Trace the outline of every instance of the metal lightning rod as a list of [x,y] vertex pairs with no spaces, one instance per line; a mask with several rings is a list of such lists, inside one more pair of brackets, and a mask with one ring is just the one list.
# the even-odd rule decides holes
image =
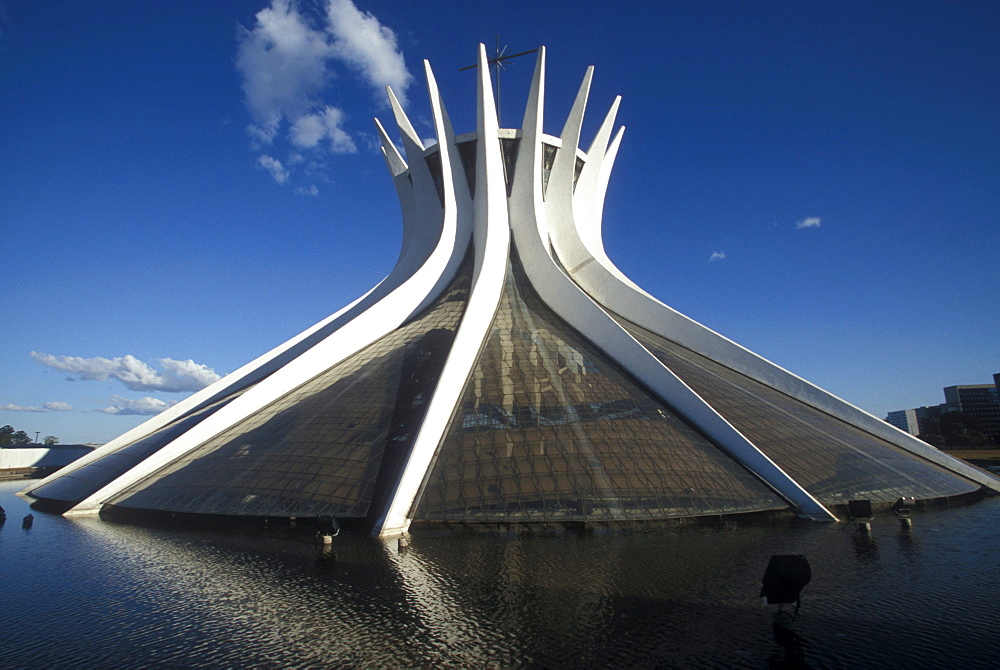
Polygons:
[[[493,75],[497,109],[498,125],[503,126],[500,124],[501,110],[501,95],[500,72],[506,69],[506,63],[514,58],[538,52],[538,48],[513,54],[508,54],[508,46],[505,45],[501,48],[498,35],[496,35],[496,45],[492,56],[487,59],[487,62]],[[458,68],[462,71],[477,68],[478,64]]]

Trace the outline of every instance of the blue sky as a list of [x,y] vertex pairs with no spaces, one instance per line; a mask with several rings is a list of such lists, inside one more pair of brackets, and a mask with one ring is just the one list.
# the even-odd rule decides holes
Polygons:
[[[0,351],[0,423],[69,442],[103,442],[299,332],[363,293],[389,271],[399,250],[400,220],[392,185],[374,143],[373,115],[394,130],[381,87],[390,82],[424,136],[431,137],[421,60],[430,59],[458,133],[474,130],[474,75],[457,69],[474,62],[477,42],[500,40],[518,52],[546,44],[548,51],[547,131],[557,134],[587,65],[596,65],[584,145],[616,94],[624,96],[619,119],[627,128],[605,206],[606,245],[619,267],[663,302],[874,414],[943,401],[942,386],[986,382],[1000,367],[1000,6],[996,2],[510,2],[503,3],[234,0],[161,2],[0,0],[0,222],[6,264],[0,301],[6,320]],[[502,125],[519,127],[532,61],[514,61],[503,79]]]

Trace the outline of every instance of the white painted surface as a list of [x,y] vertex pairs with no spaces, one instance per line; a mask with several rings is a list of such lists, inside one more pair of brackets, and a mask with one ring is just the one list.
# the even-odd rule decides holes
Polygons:
[[[488,336],[502,294],[509,250],[505,184],[498,136],[499,130],[486,61],[485,48],[480,44],[477,93],[477,125],[479,138],[493,138],[478,142],[477,155],[475,198],[460,200],[459,213],[472,224],[475,255],[475,266],[472,288],[466,310],[405,467],[395,495],[387,513],[376,524],[375,533],[385,536],[404,532],[410,524],[410,510],[446,431],[455,408],[460,400],[483,343]],[[468,194],[464,172],[456,154],[451,176],[454,182],[453,192]],[[439,107],[432,105],[436,115]],[[453,139],[447,146],[454,148]]]
[[10,447],[0,448],[0,470],[64,466],[90,453],[95,449],[82,445],[62,445],[57,447]]

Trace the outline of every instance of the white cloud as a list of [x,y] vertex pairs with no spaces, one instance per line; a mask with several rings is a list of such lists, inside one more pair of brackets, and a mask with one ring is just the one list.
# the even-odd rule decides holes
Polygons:
[[725,252],[721,251],[714,251],[710,256],[709,261],[721,260],[726,258]]
[[288,172],[283,166],[279,160],[267,155],[261,155],[257,161],[258,165],[267,170],[275,181],[280,184],[284,183],[288,177]]
[[115,379],[122,382],[125,387],[134,391],[144,391],[155,390],[167,392],[186,392],[200,390],[221,378],[213,369],[190,360],[182,361],[169,358],[156,359],[163,370],[159,371],[130,355],[111,359],[99,357],[88,358],[64,356],[55,356],[31,351],[31,356],[37,361],[53,368],[71,373],[76,378],[83,380],[98,380]]
[[250,131],[258,141],[268,144],[273,140],[284,117],[296,118],[315,106],[315,102],[332,75],[326,65],[332,54],[325,33],[309,26],[295,3],[285,0],[272,0],[271,5],[256,14],[256,22],[252,30],[242,29],[236,60],[236,67],[243,77],[243,90],[246,103],[255,122]]
[[1,405],[0,406],[0,410],[8,411],[31,412],[43,412],[46,410],[40,407],[28,406],[21,406],[10,403],[6,403]]
[[292,125],[290,129],[290,140],[294,146],[304,148],[313,148],[326,136],[326,129],[322,117],[318,114],[308,114],[298,118]]
[[357,153],[357,148],[352,138],[341,126],[344,119],[344,114],[342,110],[328,105],[319,113],[302,115],[292,125],[289,133],[292,144],[300,148],[313,148],[322,141],[326,139],[330,140],[329,149],[332,153]]
[[120,415],[154,415],[159,413],[175,404],[174,402],[167,402],[151,397],[144,397],[136,399],[127,399],[116,395],[110,399],[111,405],[94,411],[107,414]]
[[799,221],[795,223],[795,228],[798,229],[820,227],[821,225],[821,219],[818,217],[809,217]]
[[[292,154],[307,148],[313,153],[357,153],[357,141],[344,126],[347,117],[341,108],[329,105],[324,99],[337,76],[335,65],[342,65],[367,86],[377,91],[377,99],[384,104],[383,87],[390,84],[401,102],[406,105],[406,91],[413,78],[406,68],[394,31],[380,23],[373,14],[358,10],[351,0],[325,0],[325,11],[315,11],[315,3],[301,3],[296,0],[271,0],[270,5],[256,14],[253,28],[241,28],[235,67],[241,75],[244,100],[254,122],[246,129],[257,147],[271,146],[287,132],[287,141]],[[270,170],[276,181],[281,184],[289,178],[289,171],[271,156],[262,156],[257,163]],[[284,164],[291,166],[297,163],[290,157]]]
[[315,197],[317,196],[319,192],[317,186],[314,184],[307,188],[299,187],[295,188],[294,193],[298,195],[303,195]]
[[60,401],[44,402],[42,407],[32,406],[22,406],[11,403],[7,403],[0,405],[0,410],[11,411],[33,412],[60,411],[70,411],[74,408],[67,403]]
[[[157,378],[157,385],[148,388],[152,390],[175,391],[179,392],[200,390],[210,385],[221,378],[213,369],[205,365],[196,363],[192,359],[182,360],[177,360],[169,358],[157,359],[164,372]],[[141,388],[133,390],[147,390]]]
[[380,96],[385,86],[391,86],[401,104],[406,105],[406,91],[413,78],[406,68],[403,56],[399,49],[395,32],[382,24],[372,13],[360,11],[351,0],[327,0],[328,32],[335,38],[332,45],[334,54],[360,74]]

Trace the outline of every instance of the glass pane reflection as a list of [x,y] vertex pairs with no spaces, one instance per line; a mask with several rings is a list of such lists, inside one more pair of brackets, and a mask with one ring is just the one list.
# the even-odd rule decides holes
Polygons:
[[232,394],[202,409],[180,418],[149,435],[124,446],[48,483],[32,491],[30,495],[36,498],[78,503],[99,490],[156,452],[171,441],[223,407],[247,389],[240,389]]
[[533,521],[649,519],[787,508],[786,503],[635,383],[583,337],[558,318],[536,295],[514,256],[509,267],[504,294],[490,334],[414,509],[415,521]]
[[976,484],[907,452],[885,440],[817,409],[628,321],[614,314],[617,320],[667,366],[817,499],[826,504],[843,504],[855,498],[887,502],[906,496],[924,499],[961,494],[977,490]]
[[468,255],[452,284],[436,302],[415,319],[323,373],[153,475],[110,502],[123,507],[195,513],[264,516],[318,516],[365,517],[377,491],[383,459],[397,465],[408,453],[411,434],[421,419],[467,301],[472,254]]

